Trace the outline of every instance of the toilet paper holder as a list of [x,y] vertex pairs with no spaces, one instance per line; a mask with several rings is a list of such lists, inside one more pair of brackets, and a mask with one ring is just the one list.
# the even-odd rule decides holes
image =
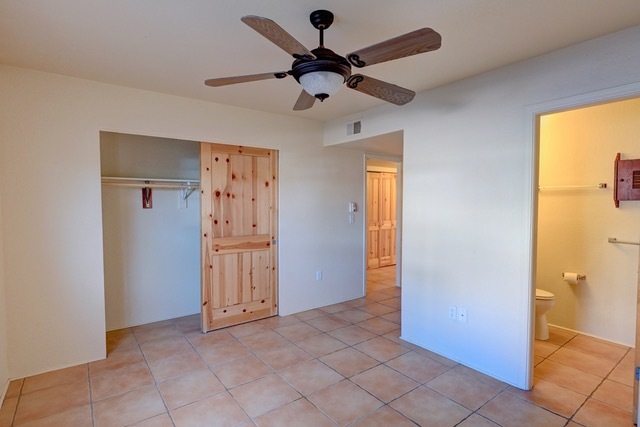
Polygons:
[[[586,275],[582,275],[578,274],[577,276],[577,280],[584,280],[582,281],[586,280]],[[562,272],[562,276],[564,279],[565,275],[565,272]]]

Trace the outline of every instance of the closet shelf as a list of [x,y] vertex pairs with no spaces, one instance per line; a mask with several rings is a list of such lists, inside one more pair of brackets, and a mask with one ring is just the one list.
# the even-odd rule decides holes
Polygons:
[[171,189],[185,190],[183,198],[185,199],[189,197],[193,192],[199,188],[199,180],[195,179],[177,179],[155,178],[114,177],[106,177],[102,177],[102,186],[114,186],[123,187],[146,188]]

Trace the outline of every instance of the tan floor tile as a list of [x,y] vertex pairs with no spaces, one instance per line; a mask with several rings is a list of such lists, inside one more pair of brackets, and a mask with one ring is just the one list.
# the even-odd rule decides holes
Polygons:
[[232,389],[230,392],[238,403],[247,413],[251,417],[256,417],[300,398],[300,394],[277,375],[270,375],[265,377]]
[[346,347],[344,343],[336,339],[325,333],[316,335],[296,342],[296,345],[315,357],[320,357],[337,351]]
[[77,381],[87,380],[88,376],[88,369],[86,364],[85,364],[57,370],[25,378],[22,388],[22,394],[30,393],[34,391],[40,390],[54,386]]
[[120,349],[137,346],[138,343],[132,331],[128,328],[126,329],[122,329],[120,330],[107,332],[106,336],[107,344],[107,354],[109,354],[113,351]]
[[311,309],[313,310],[309,310],[295,314],[293,316],[298,319],[302,321],[306,321],[319,317],[326,315],[326,314],[327,313],[320,309]]
[[436,392],[425,387],[421,386],[390,403],[391,407],[406,417],[420,425],[429,426],[454,426],[472,413],[469,410]]
[[620,427],[632,426],[633,422],[631,413],[614,407],[594,399],[588,399],[586,403],[580,409],[577,414],[573,417],[573,421],[587,427],[600,427],[602,426],[613,427],[622,426]]
[[260,320],[259,323],[264,325],[271,329],[276,329],[280,327],[289,326],[296,323],[300,323],[301,321],[293,316],[275,316]]
[[629,386],[605,379],[593,394],[592,397],[593,398],[628,412],[632,412],[633,408],[633,387]]
[[350,377],[373,367],[379,364],[378,361],[352,348],[346,348],[320,358],[320,360],[341,374],[346,377]]
[[308,337],[322,333],[319,329],[313,327],[303,322],[298,323],[282,327],[275,329],[276,332],[289,340],[294,341],[300,340]]
[[550,355],[548,359],[604,378],[611,372],[616,365],[614,361],[595,356],[575,350],[563,347],[551,355]]
[[238,341],[234,339],[234,340],[225,341],[214,345],[207,346],[197,349],[197,351],[205,362],[207,364],[211,366],[229,361],[250,354],[246,347]]
[[349,304],[345,302],[344,303],[340,303],[331,305],[329,306],[319,308],[328,314],[332,314],[350,309],[351,308],[352,308],[350,304]]
[[18,396],[21,393],[23,384],[24,383],[24,379],[16,379],[18,380],[14,380],[10,381],[7,390],[5,394],[5,398],[9,398]]
[[169,415],[165,413],[139,422],[131,425],[131,427],[175,427]]
[[167,406],[171,410],[226,390],[222,384],[210,370],[205,369],[203,370],[187,374],[158,384],[158,388]]
[[450,370],[430,381],[425,385],[428,387],[464,406],[475,411],[494,397],[502,390],[493,386],[455,370]]
[[179,354],[178,355],[152,361],[148,363],[150,369],[156,381],[160,382],[173,377],[179,376],[206,368],[206,365],[195,350],[190,348],[187,352]]
[[[365,298],[368,304],[375,302],[379,302],[392,298],[393,296],[384,293],[379,290],[377,290],[373,292],[368,292]],[[385,288],[380,288],[383,289]]]
[[146,329],[150,329],[162,327],[170,325],[173,325],[173,321],[170,319],[166,319],[168,320],[164,320],[145,324],[134,326],[130,328],[133,332],[138,332]]
[[347,322],[352,323],[357,323],[374,317],[373,315],[359,309],[355,308],[350,309],[345,311],[339,312],[334,314],[334,316],[339,318]]
[[91,377],[91,397],[93,401],[98,401],[113,396],[131,391],[135,389],[150,385],[154,383],[153,377],[146,363],[142,363]]
[[337,317],[330,315],[325,315],[309,320],[307,320],[306,323],[324,332],[333,330],[348,326],[351,324]]
[[94,413],[95,427],[108,427],[129,425],[163,413],[166,409],[159,393],[155,386],[149,386],[124,394],[93,403]]
[[633,351],[628,353],[628,354],[614,369],[609,375],[608,378],[609,379],[625,385],[633,387],[634,379],[635,367],[634,363],[633,358],[628,356],[630,354],[631,356],[635,355]]
[[576,332],[571,331],[553,326],[554,325],[549,325],[549,339],[545,341],[560,346],[565,345],[569,341],[578,335]]
[[399,311],[394,311],[396,312],[389,313],[384,315],[380,317],[388,321],[395,323],[396,325],[400,325],[401,323],[401,312]]
[[15,424],[25,423],[66,411],[75,407],[82,406],[90,403],[88,380],[85,379],[74,383],[68,383],[51,387],[26,394],[20,395],[15,417]]
[[12,425],[18,402],[18,396],[14,397],[5,397],[0,408],[0,427],[8,427]]
[[560,345],[555,344],[548,341],[536,340],[534,342],[534,355],[545,358],[549,356],[560,348]]
[[534,376],[564,387],[570,390],[575,391],[584,395],[590,395],[601,382],[602,378],[588,373],[547,359],[535,367],[534,372]]
[[518,389],[510,386],[506,391],[520,398],[535,404],[546,408],[553,412],[568,418],[572,416],[577,410],[586,400],[587,396],[570,390],[539,378],[535,378],[532,390],[528,391]]
[[[379,303],[370,303],[372,304],[367,304],[361,307],[360,310],[364,311],[371,314],[375,316],[380,316],[397,311],[397,309],[385,304]],[[389,300],[384,300],[385,302]]]
[[372,394],[383,402],[387,403],[416,388],[421,384],[404,375],[384,365],[379,365],[352,377],[351,381],[355,383]]
[[222,342],[236,339],[229,333],[225,330],[218,330],[206,333],[196,332],[185,335],[185,337],[192,345],[197,350],[205,347],[218,344]]
[[387,287],[387,288],[380,291],[381,292],[391,296],[398,297],[401,295],[401,289],[402,288],[395,286],[395,279],[396,278],[392,279],[393,283],[393,286]]
[[479,380],[495,387],[501,390],[505,390],[509,385],[505,383],[490,376],[468,367],[458,364],[453,368],[457,371],[475,378]]
[[229,389],[265,376],[273,373],[273,369],[264,363],[257,357],[253,355],[249,355],[227,362],[212,366],[211,369],[225,386]]
[[145,361],[142,353],[139,347],[136,346],[115,351],[109,354],[107,358],[105,359],[89,363],[89,371],[90,375],[98,375],[115,370],[141,363]]
[[174,337],[182,337],[182,334],[178,328],[173,324],[169,324],[153,328],[143,329],[133,332],[139,344],[159,339],[162,339]]
[[244,412],[227,392],[222,392],[210,397],[176,409],[170,412],[175,423],[176,427],[190,427],[197,426],[220,427],[235,426],[243,421],[248,419]]
[[621,360],[628,350],[628,347],[608,342],[598,339],[582,335],[578,335],[566,344],[564,348],[568,348],[580,351],[617,362]]
[[352,427],[387,427],[391,426],[396,427],[415,427],[415,423],[414,423],[399,413],[388,406],[384,406],[366,417],[352,424]]
[[290,368],[284,370],[280,372],[280,376],[284,379],[303,395],[307,395],[341,381],[344,377],[318,360],[314,359]]
[[385,338],[377,337],[352,346],[356,349],[368,355],[381,362],[385,362],[409,351],[408,349]]
[[371,332],[354,325],[342,328],[328,332],[328,334],[337,339],[343,342],[348,345],[354,345],[367,340],[375,337],[375,335]]
[[357,323],[356,325],[373,333],[377,335],[383,335],[390,332],[399,329],[397,324],[379,317],[375,317],[365,321]]
[[174,323],[183,334],[187,334],[195,332],[201,332],[201,318],[200,314],[193,314],[195,315],[181,317],[174,320]]
[[227,328],[226,331],[232,335],[237,338],[245,337],[269,330],[269,328],[263,324],[257,321],[255,322],[251,322],[238,325]]
[[[339,425],[344,426],[362,417],[364,417],[381,407],[384,404],[348,380],[343,381],[321,390],[308,396],[308,400],[312,403]],[[348,406],[345,402],[349,402]]]
[[500,427],[499,425],[488,419],[476,413],[474,413],[467,418],[461,423],[455,427]]
[[287,344],[289,341],[277,333],[271,330],[263,332],[240,338],[240,341],[253,352],[261,352],[275,349],[280,346]]
[[83,406],[77,407],[61,413],[23,424],[20,424],[20,427],[67,427],[71,426],[76,427],[93,427],[93,422],[91,409],[91,405],[85,405]]
[[327,427],[333,427],[336,425],[314,406],[305,399],[299,399],[256,418],[255,422],[260,427],[278,427],[302,425],[308,426]]
[[413,351],[411,351],[398,357],[388,361],[386,365],[404,374],[420,383],[424,383],[433,379],[434,378],[450,369],[450,368],[425,356],[423,356]]
[[289,343],[274,350],[267,351],[259,354],[259,357],[272,368],[277,371],[280,371],[314,358],[311,355],[293,344]]
[[177,336],[173,337],[170,337],[153,340],[140,344],[140,347],[147,361],[152,361],[177,355],[191,350],[192,348],[188,341],[182,336]]
[[480,409],[477,413],[504,427],[562,427],[566,424],[567,419],[562,417],[521,399],[508,393],[503,392]]
[[451,367],[456,367],[460,366],[457,362],[443,356],[437,354],[429,350],[422,348],[418,346],[414,346],[416,347],[411,349],[420,354],[436,361],[446,366]]

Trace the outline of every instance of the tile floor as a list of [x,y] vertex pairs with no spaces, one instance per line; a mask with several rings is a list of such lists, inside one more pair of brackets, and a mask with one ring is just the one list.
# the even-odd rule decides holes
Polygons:
[[533,426],[631,426],[633,355],[631,349],[554,328],[549,341],[535,343],[535,387],[531,392],[522,391],[399,339],[400,309],[399,289],[394,286],[395,267],[370,271],[367,297],[285,317],[270,318],[201,335],[197,315],[107,333],[109,356],[104,360],[12,381],[0,413],[0,426],[250,426]]

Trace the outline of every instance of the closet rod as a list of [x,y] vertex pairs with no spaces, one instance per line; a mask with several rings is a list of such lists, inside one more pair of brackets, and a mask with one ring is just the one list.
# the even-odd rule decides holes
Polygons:
[[636,245],[640,246],[640,242],[635,242],[618,240],[614,237],[609,237],[608,240],[609,243],[626,244],[632,245]]
[[156,188],[179,189],[193,189],[199,187],[199,180],[195,179],[192,180],[188,179],[176,179],[154,178],[140,178],[118,177],[102,177],[102,186],[109,186],[140,187]]
[[607,183],[597,183],[599,184],[585,185],[563,186],[539,186],[538,189],[541,190],[559,190],[582,189],[607,189]]

